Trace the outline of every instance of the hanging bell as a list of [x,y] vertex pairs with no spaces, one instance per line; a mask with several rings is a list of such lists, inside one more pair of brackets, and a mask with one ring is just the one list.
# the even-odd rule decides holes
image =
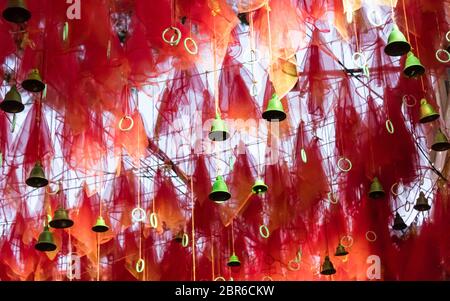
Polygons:
[[428,204],[428,200],[425,196],[424,192],[421,191],[414,207],[415,210],[420,211],[426,211],[430,210],[431,206]]
[[372,182],[370,188],[369,194],[369,198],[374,199],[379,199],[384,197],[385,195],[384,189],[383,189],[382,185],[379,180],[378,177],[375,177]]
[[338,247],[336,249],[335,256],[344,256],[349,254],[349,253],[341,243],[339,243]]
[[403,72],[406,77],[410,78],[414,78],[422,75],[425,73],[425,69],[418,58],[415,56],[413,52],[408,52],[408,53]]
[[238,267],[242,264],[241,263],[238,257],[234,252],[230,257],[228,263],[226,264],[230,267]]
[[231,198],[231,195],[228,190],[227,186],[222,176],[218,176],[214,183],[212,188],[212,192],[209,195],[209,199],[215,202],[224,202]]
[[181,244],[183,241],[183,237],[184,233],[182,230],[180,231],[174,236],[173,240],[176,242]]
[[69,217],[68,211],[65,209],[61,207],[59,207],[55,212],[53,219],[50,222],[50,227],[57,229],[63,229],[72,227],[74,223]]
[[256,194],[261,194],[267,192],[268,188],[268,187],[264,182],[262,179],[259,179],[255,181],[255,183],[252,188],[252,192]]
[[329,256],[326,256],[324,261],[322,265],[320,273],[323,275],[332,275],[336,273],[336,271],[331,261],[330,260]]
[[211,129],[211,130],[208,136],[210,140],[215,141],[224,141],[228,139],[230,135],[227,129],[225,121],[221,119],[220,115],[218,114],[217,114],[215,119],[212,124]]
[[402,217],[400,216],[398,212],[397,211],[394,221],[393,229],[396,230],[403,230],[407,228],[407,226],[404,221]]
[[14,84],[8,92],[7,92],[3,101],[0,105],[0,107],[4,112],[11,113],[19,113],[23,111],[24,109],[24,105],[23,105],[21,96],[17,89],[17,88]]
[[97,219],[96,224],[91,228],[93,232],[101,233],[106,232],[110,229],[109,228],[106,224],[105,221],[102,216],[99,216]]
[[284,112],[283,105],[277,94],[273,94],[272,98],[269,101],[268,106],[266,110],[262,115],[262,117],[266,120],[270,122],[272,121],[276,121],[280,122],[286,119],[286,113]]
[[421,101],[420,110],[420,117],[419,119],[420,123],[426,123],[431,122],[439,118],[440,116],[438,112],[434,109],[432,105],[429,104],[425,98],[424,97]]
[[31,187],[38,188],[44,187],[48,185],[48,181],[45,177],[44,170],[40,161],[37,161],[31,172],[29,177],[26,181],[26,184]]
[[25,0],[8,0],[8,2],[7,6],[3,12],[3,18],[9,22],[19,24],[23,23],[27,21],[31,18],[31,14],[29,10],[27,9],[26,5]]
[[442,131],[443,130],[439,129],[438,130],[435,135],[434,142],[431,147],[434,151],[438,152],[445,151],[450,149],[450,144],[447,137],[446,136]]
[[31,70],[27,78],[27,79],[22,82],[22,87],[26,90],[30,92],[40,92],[44,90],[45,89],[45,85],[41,78],[40,74],[38,69],[34,69],[32,70]]
[[384,50],[387,55],[392,56],[402,56],[408,53],[411,49],[411,47],[404,35],[399,29],[397,25],[394,25],[390,34],[389,33],[388,42]]
[[35,249],[42,252],[47,252],[56,250],[57,246],[54,242],[53,233],[49,231],[49,227],[45,226],[43,231],[39,236],[38,241],[35,246]]

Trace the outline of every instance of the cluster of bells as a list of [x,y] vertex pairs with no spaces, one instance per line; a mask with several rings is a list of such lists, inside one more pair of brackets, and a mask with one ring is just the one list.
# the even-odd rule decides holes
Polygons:
[[[231,194],[230,194],[227,186],[222,176],[219,175],[213,184],[211,193],[209,195],[209,199],[217,203],[222,203],[230,199],[231,198]],[[262,179],[258,179],[252,187],[252,192],[255,194],[262,194],[268,191],[268,187],[264,182]]]
[[[336,273],[336,270],[333,265],[328,255],[326,255],[321,267],[320,272],[323,275],[332,275]],[[341,243],[339,243],[336,249],[334,256],[339,257],[345,256],[349,254],[349,253]]]

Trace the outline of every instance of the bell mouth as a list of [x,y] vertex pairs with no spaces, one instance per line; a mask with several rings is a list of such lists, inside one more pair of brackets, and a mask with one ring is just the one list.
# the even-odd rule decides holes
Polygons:
[[230,199],[231,198],[231,194],[228,192],[219,191],[217,192],[213,192],[209,194],[209,199],[215,202],[219,203],[224,202]]
[[386,46],[384,50],[387,55],[392,56],[402,56],[407,54],[411,49],[411,47],[409,43],[402,41],[396,41],[398,42],[393,42],[387,45]]
[[285,120],[287,116],[284,112],[280,111],[265,111],[262,115],[263,119],[264,119],[270,122],[278,122],[283,121]]
[[384,198],[385,194],[385,192],[381,191],[375,191],[377,192],[373,192],[369,193],[369,197],[372,199],[379,199]]
[[41,178],[29,178],[26,180],[26,184],[31,187],[38,188],[44,187],[48,185],[48,180]]
[[53,228],[58,229],[63,229],[71,227],[75,224],[74,223],[72,220],[68,219],[64,219],[60,220],[54,220],[50,221],[49,225]]
[[101,233],[106,232],[109,230],[109,227],[105,226],[100,226],[101,225],[97,226],[93,226],[92,229],[93,232]]
[[393,229],[398,231],[403,230],[407,228],[407,225],[405,224],[397,224],[399,225],[395,225],[394,224]]
[[415,66],[413,66],[405,68],[404,73],[406,77],[411,78],[417,77],[422,75],[425,73],[425,69],[423,66],[417,65]]
[[450,143],[446,142],[440,142],[442,143],[437,143],[433,144],[431,148],[433,148],[431,149],[438,152],[442,151],[445,151],[450,149]]
[[41,242],[36,244],[35,247],[36,250],[44,252],[48,252],[56,250],[56,245],[52,243]]
[[224,131],[213,131],[208,134],[209,139],[213,141],[224,141],[228,139],[229,139],[230,135],[228,132]]
[[3,18],[9,22],[16,23],[18,24],[23,23],[27,21],[31,18],[31,12],[26,9],[22,7],[7,7],[3,12]]
[[258,194],[262,193],[267,192],[268,188],[266,186],[262,185],[256,185],[258,186],[254,186],[252,190],[253,190],[253,192]]
[[346,251],[342,251],[344,252],[335,253],[335,256],[339,257],[340,256],[345,256],[349,254],[350,253]]
[[431,115],[430,115],[420,119],[420,123],[425,123],[432,122],[438,119],[441,116],[438,114],[433,114]]
[[231,261],[226,264],[230,267],[237,267],[241,266],[241,263],[237,261]]
[[431,206],[426,204],[421,205],[419,204],[420,205],[415,205],[414,208],[415,210],[420,211],[427,211],[431,209]]
[[24,105],[17,101],[5,100],[0,104],[0,108],[4,111],[8,113],[19,113],[23,111],[24,109]]
[[30,80],[24,80],[26,81],[22,82],[22,87],[26,90],[30,92],[40,92],[44,90],[45,88],[45,84],[42,82],[38,80],[28,79]]
[[336,270],[334,269],[329,269],[325,270],[322,270],[320,273],[323,275],[332,275],[336,273]]

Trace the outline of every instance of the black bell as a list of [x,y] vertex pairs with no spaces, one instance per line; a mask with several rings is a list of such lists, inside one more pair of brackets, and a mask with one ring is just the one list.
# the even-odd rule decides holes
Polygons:
[[341,244],[339,244],[336,250],[335,255],[336,256],[344,256],[349,254],[348,251],[346,251],[345,247]]
[[421,191],[414,207],[415,210],[420,211],[426,211],[430,210],[431,206],[428,203],[428,201],[426,197],[425,196],[424,192]]
[[39,188],[44,187],[48,185],[48,181],[45,177],[45,175],[44,170],[40,161],[37,161],[31,172],[29,177],[26,181],[26,184],[31,187],[35,188]]
[[394,221],[393,229],[396,230],[403,230],[407,228],[407,226],[404,221],[402,217],[400,216],[398,212],[397,211]]
[[48,252],[56,250],[57,246],[54,242],[53,233],[49,231],[49,227],[45,226],[43,231],[39,236],[38,241],[35,245],[35,249],[42,252]]
[[27,21],[31,18],[31,14],[29,10],[27,8],[25,2],[25,0],[8,0],[8,2],[7,6],[3,12],[3,18],[9,22],[19,24],[23,23]]
[[4,112],[11,113],[19,113],[23,111],[24,109],[24,105],[23,105],[21,96],[17,89],[17,88],[14,84],[6,94],[5,97],[2,103],[0,103],[0,107]]
[[322,265],[320,273],[323,275],[332,275],[336,273],[336,271],[331,261],[330,260],[329,256],[326,256],[324,261]]
[[61,207],[59,207],[55,212],[54,217],[49,223],[52,228],[59,229],[63,229],[72,227],[74,223],[69,217],[68,211],[65,209]]

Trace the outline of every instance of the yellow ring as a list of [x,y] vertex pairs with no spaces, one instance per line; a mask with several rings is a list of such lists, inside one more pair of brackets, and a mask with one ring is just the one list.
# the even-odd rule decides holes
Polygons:
[[[443,49],[439,49],[437,50],[435,55],[437,60],[440,62],[446,64],[444,63],[449,63],[450,61],[450,54],[447,50]],[[441,54],[443,53],[447,55],[447,59],[445,60],[441,59]]]
[[[194,39],[193,39],[189,37],[184,40],[184,46],[186,50],[189,54],[194,55],[198,54],[198,46]],[[191,42],[193,46],[193,50],[188,47],[187,45],[187,41],[191,41]]]
[[[172,46],[174,46],[178,45],[181,40],[181,31],[176,27],[172,27],[172,26],[165,29],[162,34],[162,38],[164,42]],[[166,39],[166,34],[172,30],[173,30],[175,34],[171,36],[170,40]],[[176,36],[176,39],[173,38]]]
[[[405,211],[408,212],[411,210],[411,203],[408,201],[407,201],[404,206],[405,207]],[[407,206],[408,204],[408,208]]]
[[[366,236],[367,241],[371,242],[375,242],[377,240],[377,236],[375,232],[373,231],[367,231],[365,236]],[[370,234],[374,237],[371,239],[369,237],[369,233]]]
[[[138,207],[137,207],[133,209],[131,213],[133,221],[136,222],[140,222],[144,221],[146,217],[146,213],[145,212],[142,208]],[[142,214],[138,217],[136,215],[136,213],[139,212]]]
[[[300,268],[300,263],[298,261],[294,260],[290,260],[288,264],[288,269],[292,271],[298,271]],[[295,264],[295,266],[291,266],[294,264]]]
[[54,195],[58,194],[59,190],[59,185],[58,185],[56,190],[52,192],[53,191],[49,191],[49,189],[50,185],[49,185],[47,186],[46,186],[45,190],[48,195]]
[[[352,59],[355,65],[360,68],[365,68],[363,67],[367,65],[367,59],[364,54],[360,52],[357,52],[353,54]],[[358,64],[360,63],[358,59],[358,58],[362,58],[363,60],[363,64]]]
[[395,191],[394,192],[394,187],[398,187],[399,185],[399,183],[394,183],[391,187],[391,193],[395,196],[397,196],[403,193],[405,191],[403,190],[400,192],[397,191],[399,190]]
[[158,220],[157,216],[155,212],[153,212],[149,215],[149,219],[151,227],[156,229],[158,226]]
[[449,43],[450,41],[450,32],[449,30],[446,34],[446,39]]
[[[417,103],[417,99],[412,95],[404,95],[402,98],[403,103],[408,107],[414,107]],[[410,98],[414,100],[414,103],[412,104],[408,103],[408,99]]]
[[[333,194],[330,190],[330,192],[328,192],[327,197],[328,202],[332,204],[337,204],[339,202],[338,197],[337,199],[334,195],[334,192]],[[336,201],[331,200],[333,199]]]
[[[348,158],[342,157],[338,160],[338,161],[337,165],[338,169],[342,171],[343,172],[349,172],[352,168],[352,163]],[[341,164],[343,161],[347,162],[349,166],[348,167],[347,169],[342,168]]]
[[394,127],[392,121],[388,119],[386,122],[386,128],[388,132],[388,133],[393,134],[394,134],[394,130],[395,132]]
[[226,279],[224,277],[220,276],[217,277],[213,280],[216,281],[226,281]]
[[307,163],[307,155],[305,149],[302,148],[301,151],[301,158],[304,163]]
[[145,263],[144,259],[140,258],[137,262],[135,267],[137,272],[140,273],[142,273],[145,268]]
[[185,232],[182,237],[182,245],[183,247],[187,247],[189,243],[189,237]]
[[[120,130],[126,132],[126,131],[130,131],[134,126],[134,121],[132,117],[128,115],[122,117],[120,121],[119,120],[119,125],[118,125]],[[123,128],[123,123],[125,120],[129,120],[130,122],[130,124],[128,128]]]
[[268,276],[264,276],[262,279],[262,281],[273,281],[272,277]]
[[[354,242],[353,237],[348,235],[343,236],[340,240],[340,244],[346,248],[348,248],[352,247],[352,246]],[[350,243],[345,244],[342,242],[346,241]]]
[[266,225],[262,225],[259,227],[259,231],[261,236],[262,237],[266,239],[270,236],[270,234],[269,230]]

